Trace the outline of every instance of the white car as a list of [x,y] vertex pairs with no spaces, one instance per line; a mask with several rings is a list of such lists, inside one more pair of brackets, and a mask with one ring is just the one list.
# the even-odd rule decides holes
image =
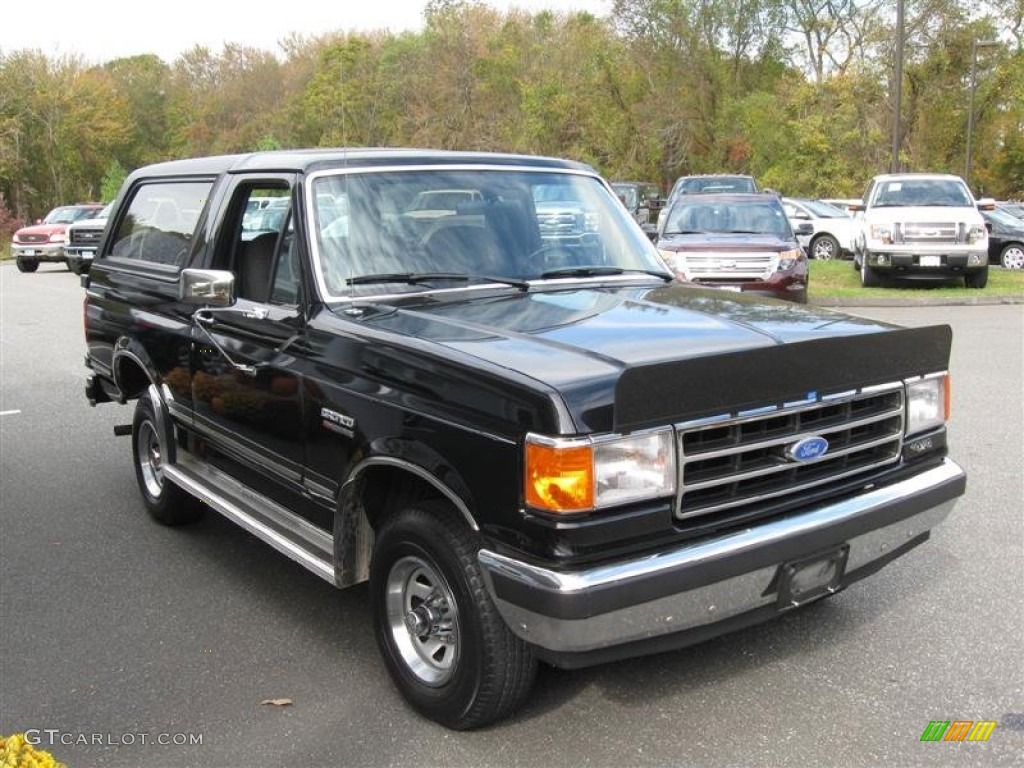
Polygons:
[[809,235],[799,235],[798,239],[810,258],[821,260],[831,260],[843,258],[852,258],[857,235],[860,230],[860,224],[843,211],[829,204],[815,200],[792,198],[782,198],[783,207],[795,231],[800,223],[810,222],[813,228],[813,233]]

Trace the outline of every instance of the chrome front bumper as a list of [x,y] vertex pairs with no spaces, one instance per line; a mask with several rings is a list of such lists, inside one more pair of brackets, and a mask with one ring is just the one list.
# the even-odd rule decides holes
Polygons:
[[[966,486],[966,476],[958,465],[947,458],[940,465],[905,480],[866,490],[858,495],[802,513],[715,538],[686,543],[676,548],[608,565],[565,571],[537,567],[485,549],[478,554],[487,586],[497,608],[512,631],[561,666],[578,666],[649,651],[599,652],[677,635],[675,646],[687,645],[772,616],[783,610],[777,591],[782,565],[848,545],[846,565],[840,588],[863,578],[925,540],[930,530],[948,516]],[[567,659],[573,655],[592,656],[592,661]]]

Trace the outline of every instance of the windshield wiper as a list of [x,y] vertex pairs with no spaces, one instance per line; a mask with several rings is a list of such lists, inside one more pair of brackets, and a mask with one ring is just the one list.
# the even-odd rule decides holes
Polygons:
[[436,272],[413,273],[384,273],[356,276],[346,280],[346,285],[362,285],[380,283],[403,283],[412,285],[437,281],[447,280],[463,282],[480,281],[497,283],[509,285],[524,290],[529,289],[529,282],[520,279],[486,275],[473,275],[462,273]]
[[685,235],[692,234],[705,234],[705,230],[689,230],[668,231],[663,233],[663,236]]
[[360,285],[391,282],[400,283],[415,284],[440,280],[449,280],[466,281],[470,279],[469,275],[458,273],[413,273],[384,273],[356,276],[346,280],[346,285]]
[[634,269],[606,266],[582,266],[578,267],[565,267],[546,271],[541,274],[541,279],[546,279],[560,277],[587,277],[612,276],[626,274],[645,274],[660,278],[668,282],[674,279],[671,275],[655,270]]

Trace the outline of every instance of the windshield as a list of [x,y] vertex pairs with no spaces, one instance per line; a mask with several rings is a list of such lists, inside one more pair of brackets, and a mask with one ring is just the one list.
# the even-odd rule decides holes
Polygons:
[[472,282],[496,281],[524,285],[522,281],[564,276],[603,276],[637,272],[667,273],[651,242],[633,225],[628,213],[598,177],[571,172],[441,168],[434,170],[394,171],[363,173],[327,172],[311,177],[309,195],[315,202],[309,214],[319,280],[328,298],[453,288]]
[[638,189],[632,185],[618,185],[612,184],[613,188],[617,195],[622,199],[624,204],[631,210],[639,207],[639,200]]
[[741,176],[713,176],[701,177],[686,177],[679,182],[676,194],[711,193],[754,193],[758,191],[752,178]]
[[98,212],[99,208],[72,206],[64,206],[53,209],[43,220],[43,224],[68,224],[77,220],[91,217]]
[[901,179],[885,181],[878,184],[874,192],[874,198],[871,204],[875,207],[974,207],[974,202],[964,183],[958,179]]
[[668,216],[665,234],[734,234],[738,233],[770,235],[785,239],[792,239],[792,230],[782,206],[771,198],[742,201],[708,201],[699,197],[681,197],[672,207]]
[[997,209],[985,212],[985,216],[993,221],[1008,227],[1018,229],[1024,228],[1024,220],[1021,219],[1002,209],[996,208]]
[[818,201],[808,200],[802,203],[816,218],[840,218],[844,219],[849,217],[846,213],[832,205]]

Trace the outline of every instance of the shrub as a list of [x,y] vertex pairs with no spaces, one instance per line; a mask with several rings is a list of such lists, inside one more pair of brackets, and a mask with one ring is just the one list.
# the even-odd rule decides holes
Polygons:
[[24,735],[19,733],[6,737],[0,737],[0,768],[66,768],[65,764],[56,761],[50,753],[35,748],[25,740]]

